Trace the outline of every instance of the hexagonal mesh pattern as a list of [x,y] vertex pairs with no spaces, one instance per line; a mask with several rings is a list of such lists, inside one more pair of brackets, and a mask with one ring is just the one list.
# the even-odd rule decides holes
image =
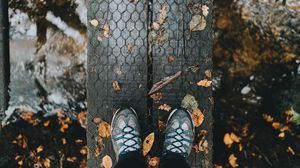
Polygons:
[[[169,104],[172,108],[179,107],[184,96],[188,93],[196,97],[199,103],[201,110],[205,111],[206,119],[201,129],[205,129],[210,132],[212,119],[211,114],[211,104],[209,100],[211,93],[210,89],[196,86],[196,82],[205,78],[204,70],[210,70],[212,65],[211,60],[211,16],[212,2],[207,0],[154,0],[150,1],[142,0],[90,0],[88,15],[89,20],[97,19],[100,24],[97,26],[90,24],[88,29],[90,39],[88,55],[88,107],[89,111],[88,122],[88,136],[89,156],[88,163],[89,167],[96,167],[101,164],[101,160],[104,155],[110,155],[113,159],[115,164],[113,149],[109,138],[102,138],[100,144],[99,141],[97,127],[93,120],[98,117],[110,123],[114,112],[118,107],[127,105],[131,106],[138,112],[144,136],[151,131],[158,132],[157,119],[165,120],[168,113],[163,113],[158,110],[158,106],[164,103]],[[195,32],[190,31],[189,25],[193,15],[198,15],[192,8],[198,4],[208,6],[210,11],[208,16],[206,16],[207,25],[204,30]],[[148,93],[154,83],[166,77],[174,74],[179,71],[183,72],[181,76],[161,90],[163,97],[158,103],[154,102],[148,95]],[[207,138],[209,142],[209,153],[205,155],[193,152],[190,161],[192,167],[211,166],[206,160],[211,161],[211,156],[212,134],[209,134]],[[160,153],[161,145],[158,140],[152,150],[151,155],[156,155]],[[191,66],[195,66],[199,67],[198,71],[194,73],[185,71]],[[172,56],[175,60],[170,61],[168,56]],[[153,25],[154,22],[159,22],[158,26]],[[161,16],[165,12],[166,17]],[[162,21],[158,21],[160,17]]]

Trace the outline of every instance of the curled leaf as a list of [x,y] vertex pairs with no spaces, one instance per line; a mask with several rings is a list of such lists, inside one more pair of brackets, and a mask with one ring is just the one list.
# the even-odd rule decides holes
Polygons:
[[143,155],[146,156],[151,149],[153,145],[155,137],[155,136],[154,132],[153,132],[149,134],[145,139],[143,143]]
[[210,87],[212,83],[212,81],[210,80],[209,80],[206,79],[202,80],[198,82],[197,83],[198,86],[205,87]]

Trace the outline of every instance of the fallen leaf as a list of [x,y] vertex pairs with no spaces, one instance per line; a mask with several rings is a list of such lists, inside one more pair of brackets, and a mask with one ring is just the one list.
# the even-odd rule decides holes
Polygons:
[[113,164],[111,157],[108,155],[107,155],[103,157],[102,160],[102,166],[105,168],[112,168]]
[[171,63],[175,61],[175,56],[171,55],[172,56],[168,56],[168,63]]
[[181,76],[182,72],[180,71],[177,72],[177,73],[171,76],[166,77],[160,81],[154,84],[148,94],[150,95],[158,91],[172,82]]
[[87,150],[88,152],[87,148],[88,150],[87,146],[82,147],[80,149],[80,153],[83,155],[87,155]]
[[202,14],[205,16],[207,16],[209,12],[209,7],[207,5],[203,5],[202,8]]
[[102,121],[103,120],[99,117],[95,117],[93,120],[94,123],[96,124],[100,124]]
[[193,96],[189,94],[187,94],[183,99],[181,103],[181,107],[182,107],[192,112],[193,111],[197,108],[198,108],[199,105],[197,101],[194,96]]
[[213,77],[212,76],[212,74],[211,70],[205,70],[205,75],[209,78]]
[[87,112],[80,112],[77,116],[77,118],[81,126],[86,129],[87,127]]
[[194,124],[195,127],[199,127],[203,122],[204,120],[204,116],[200,109],[198,108],[196,108],[193,110],[192,117]]
[[105,24],[103,28],[103,36],[107,38],[108,38],[110,33],[110,26],[107,24]]
[[210,87],[212,83],[212,81],[210,80],[205,79],[203,80],[199,80],[201,81],[197,82],[197,85],[201,87]]
[[44,147],[41,145],[37,147],[36,152],[39,153],[43,151]]
[[158,166],[160,162],[160,158],[155,156],[155,157],[150,158],[148,165],[149,163],[149,166],[156,167]]
[[111,136],[111,126],[106,122],[104,121],[100,123],[98,129],[99,136],[103,138],[106,138]]
[[50,159],[46,158],[45,157],[43,164],[45,168],[50,168],[51,167],[51,163]]
[[121,75],[123,74],[122,69],[118,67],[118,68],[115,69],[115,73],[120,76]]
[[164,132],[166,128],[166,125],[163,121],[159,120],[158,123],[158,127],[159,131]]
[[50,120],[46,121],[43,123],[44,128],[45,127],[48,127],[50,123]]
[[223,30],[224,29],[225,29],[231,26],[232,24],[231,20],[229,18],[225,17],[220,17],[217,21],[217,26],[218,28]]
[[292,153],[290,154],[295,155],[296,154],[294,150],[289,146],[288,147],[287,152]]
[[67,142],[66,138],[62,138],[61,140],[63,145],[67,144]]
[[233,168],[238,167],[237,160],[237,159],[234,154],[231,154],[228,159],[229,163]]
[[205,139],[203,139],[199,142],[198,147],[199,151],[205,153],[203,154],[208,154],[209,150],[208,141]]
[[267,114],[263,114],[263,118],[268,122],[273,122],[273,117],[272,116]]
[[192,19],[189,24],[190,30],[191,31],[200,31],[205,29],[206,25],[206,21],[204,17],[200,15],[194,15],[192,18]]
[[166,18],[167,18],[167,5],[163,5],[160,10],[159,12],[160,12],[159,18],[157,22],[157,23],[161,25],[162,24],[164,23]]
[[77,159],[77,157],[75,156],[70,156],[69,158],[68,156],[66,160],[69,162],[70,162],[74,163]]
[[168,112],[173,108],[167,104],[163,104],[158,107],[159,110],[163,110]]
[[92,26],[97,27],[99,24],[98,20],[94,19],[89,21]]
[[132,53],[132,52],[134,48],[134,44],[130,42],[130,44],[129,42],[127,46],[128,52],[128,53]]
[[143,143],[143,155],[146,156],[151,149],[153,145],[155,139],[155,135],[153,131],[152,133],[149,134],[145,139]]
[[155,102],[157,102],[161,100],[163,96],[161,92],[158,92],[153,94],[150,96]]
[[281,127],[281,123],[277,122],[273,122],[272,125],[272,126],[275,130],[279,130]]
[[226,133],[224,136],[223,140],[224,144],[228,146],[230,148],[235,141],[237,143],[240,142],[240,138],[233,133]]
[[285,133],[284,132],[280,132],[282,133],[279,133],[278,137],[282,139],[285,137]]
[[156,22],[153,22],[152,24],[152,28],[155,30],[159,30],[160,28],[160,24]]
[[120,91],[121,89],[119,82],[115,80],[113,80],[112,83],[113,89],[116,91]]

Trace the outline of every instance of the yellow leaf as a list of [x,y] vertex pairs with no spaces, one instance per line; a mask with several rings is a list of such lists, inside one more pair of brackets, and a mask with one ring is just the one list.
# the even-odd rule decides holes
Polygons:
[[43,163],[45,168],[50,168],[51,167],[51,163],[50,159],[46,158],[44,159],[44,163]]
[[277,122],[273,122],[272,125],[273,128],[277,130],[281,128],[281,123]]
[[110,30],[110,26],[106,24],[105,26],[104,24],[103,31],[103,36],[107,38],[109,37]]
[[231,154],[228,159],[229,163],[233,168],[238,167],[237,160],[237,159],[234,154]]
[[163,104],[158,107],[159,110],[163,110],[169,112],[171,110],[171,106],[170,106],[167,104]]
[[263,114],[263,118],[268,122],[273,122],[273,117],[271,115]]
[[223,140],[225,145],[226,145],[230,148],[235,141],[237,143],[240,142],[240,138],[233,133],[226,133],[224,136]]
[[48,127],[50,123],[50,120],[46,121],[43,123],[44,128],[45,127]]
[[39,153],[42,152],[44,148],[41,144],[40,146],[38,146],[36,150],[38,154]]
[[104,121],[100,123],[98,129],[99,136],[103,138],[106,138],[111,136],[111,126],[106,122]]
[[210,87],[212,83],[212,81],[210,80],[205,79],[200,81],[196,84],[199,86],[204,87]]
[[285,137],[285,133],[283,132],[282,132],[277,136],[282,139]]
[[146,156],[147,154],[151,149],[153,145],[155,137],[154,132],[153,132],[149,134],[145,139],[143,143],[143,155]]
[[113,80],[112,83],[113,89],[116,91],[120,91],[121,89],[119,82],[115,80]]
[[199,127],[203,122],[204,120],[204,116],[200,109],[199,108],[195,108],[192,114],[192,117],[195,127]]
[[102,160],[102,166],[105,168],[112,168],[113,164],[111,157],[108,155],[107,155],[103,157]]

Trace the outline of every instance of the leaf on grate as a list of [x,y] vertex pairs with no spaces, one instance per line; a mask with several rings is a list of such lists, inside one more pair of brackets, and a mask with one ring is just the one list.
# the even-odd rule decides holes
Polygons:
[[149,166],[153,167],[157,167],[158,166],[160,162],[160,158],[155,156],[155,157],[150,158],[149,163],[148,162]]
[[211,70],[205,70],[205,75],[209,78],[213,77],[212,76],[212,74]]
[[103,157],[102,160],[102,167],[107,168],[112,168],[113,164],[111,157],[108,155],[107,155]]
[[192,19],[189,24],[190,30],[191,31],[200,31],[205,29],[206,25],[206,21],[204,17],[200,15],[194,15],[192,18]]
[[161,29],[160,28],[160,24],[156,22],[153,22],[152,25],[152,29],[157,30]]
[[210,87],[212,83],[212,81],[210,80],[205,79],[203,80],[199,80],[201,81],[197,82],[197,85],[201,87]]
[[163,110],[168,112],[173,108],[169,105],[167,104],[163,104],[158,107],[159,110]]
[[50,168],[51,166],[51,162],[49,158],[45,158],[43,164],[45,168]]
[[100,124],[102,121],[103,120],[99,117],[95,117],[93,120],[94,123],[96,124]]
[[111,135],[111,127],[109,123],[108,125],[108,123],[104,121],[100,123],[98,127],[98,133],[100,137],[105,138],[110,137]]
[[112,86],[115,91],[120,91],[121,89],[119,82],[115,80],[112,81]]
[[199,127],[203,122],[204,120],[204,116],[200,109],[198,108],[197,108],[193,110],[192,117],[195,127]]
[[89,21],[92,26],[97,27],[99,24],[98,20],[94,19]]
[[207,5],[203,5],[202,8],[202,14],[205,16],[207,16],[209,12],[209,7]]
[[231,154],[228,159],[230,165],[234,168],[239,166],[237,163],[237,156],[236,158],[234,154]]
[[158,91],[169,84],[175,80],[179,77],[181,76],[182,72],[180,71],[175,74],[171,76],[166,77],[160,81],[154,84],[152,88],[151,89],[148,94],[150,95]]
[[198,65],[193,65],[188,67],[187,67],[185,71],[187,72],[191,72],[196,73],[200,68],[200,66]]
[[283,125],[279,122],[274,122],[273,121],[272,126],[275,130],[279,130],[282,126]]
[[171,55],[172,56],[168,56],[168,63],[171,63],[175,61],[175,56]]
[[197,108],[198,108],[199,105],[194,96],[193,96],[189,94],[187,94],[184,98],[181,103],[181,107],[182,107],[192,112],[193,111]]
[[130,44],[129,42],[127,46],[128,52],[128,53],[132,53],[134,48],[134,45],[131,41]]
[[143,143],[143,155],[146,156],[151,149],[153,145],[155,139],[155,135],[153,131],[152,133],[149,134],[145,139]]
[[36,148],[36,152],[39,153],[43,151],[44,149],[45,148],[41,145]]
[[107,38],[109,37],[110,31],[110,26],[107,24],[106,23],[103,27],[103,36]]
[[167,17],[167,5],[163,5],[160,10],[160,13],[159,18],[157,22],[157,23],[161,25],[162,24],[164,23]]

